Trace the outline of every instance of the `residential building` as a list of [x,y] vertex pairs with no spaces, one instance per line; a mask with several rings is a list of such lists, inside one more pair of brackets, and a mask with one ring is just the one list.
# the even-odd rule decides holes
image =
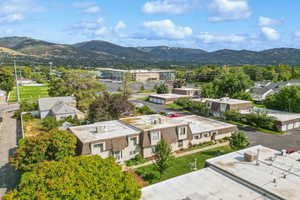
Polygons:
[[48,116],[53,116],[56,120],[60,120],[65,119],[68,117],[76,118],[78,119],[82,119],[84,118],[84,114],[76,108],[76,99],[77,98],[68,96],[66,97],[61,97],[41,98],[38,101],[38,102],[40,117],[42,119],[46,118]]
[[140,153],[145,158],[150,158],[155,155],[156,145],[163,139],[170,145],[173,152],[188,148],[192,145],[198,144],[210,141],[215,141],[229,136],[236,131],[236,126],[197,116],[191,116],[174,118],[170,118],[158,114],[124,118],[117,121],[112,121],[100,122],[88,125],[73,127],[68,128],[78,139],[78,154],[85,155],[95,154],[105,158],[109,156],[114,156],[117,160],[120,163],[133,158]]
[[198,200],[202,199],[209,200],[218,200],[222,199],[227,200],[298,200],[300,195],[299,189],[300,181],[300,152],[296,152],[288,155],[284,151],[282,152],[259,145],[207,160],[207,168],[202,169],[142,188],[142,200]]
[[208,118],[202,117],[195,115],[187,115],[189,116],[184,116],[176,118],[176,119],[181,120],[188,123],[192,133],[193,137],[192,141],[191,139],[191,144],[194,145],[200,144],[206,142],[214,141],[222,139],[226,137],[230,137],[233,133],[237,131],[237,126],[223,122]]
[[[268,115],[266,116],[274,117],[277,122],[277,126],[278,130],[283,131],[283,132],[295,129],[300,128],[300,114],[298,113],[283,112],[283,111],[274,110],[263,108],[254,107],[252,111],[252,112],[257,113],[264,113]],[[240,112],[244,114],[250,113],[248,112]]]
[[140,130],[122,122],[123,121],[108,121],[104,122],[100,122],[88,125],[74,127],[70,127],[69,130],[77,137],[78,141],[78,153],[81,155],[100,155],[103,159],[111,156],[115,157],[117,162],[123,163],[125,160],[129,160],[135,157],[136,155],[141,153],[141,149],[140,145],[141,139],[141,132]]
[[270,82],[256,82],[254,86],[255,87],[250,88],[248,91],[252,97],[254,101],[260,102],[266,99],[267,96],[274,94],[280,91],[281,88],[285,87],[296,86],[300,86],[300,80],[289,80],[291,81],[279,82],[275,83],[268,81]]
[[149,101],[153,103],[162,104],[170,104],[174,103],[177,99],[182,98],[191,98],[191,96],[187,95],[175,94],[170,93],[166,94],[155,94],[149,95]]
[[172,91],[173,94],[185,95],[189,96],[194,97],[200,96],[200,89],[196,88],[174,88]]
[[125,74],[128,73],[130,74],[133,81],[140,81],[142,82],[152,80],[174,80],[175,78],[175,70],[125,70],[109,68],[98,68],[99,74],[100,72],[100,77],[103,79],[115,80],[122,81]]
[[198,102],[202,102],[207,104],[209,110],[209,114],[216,117],[224,117],[224,113],[227,111],[240,111],[244,112],[248,111],[248,112],[252,110],[252,102],[250,101],[246,101],[237,99],[233,99],[226,97],[218,99],[200,98],[202,99],[193,99],[193,101]]
[[7,102],[7,95],[6,91],[0,90],[0,104],[3,104]]
[[189,146],[189,142],[192,138],[192,134],[188,123],[178,119],[170,118],[157,114],[153,115],[147,115],[135,117],[125,118],[121,119],[122,122],[130,124],[133,127],[137,128],[142,131],[141,143],[142,151],[142,155],[147,158],[154,156],[155,152],[156,145],[163,139],[171,146],[172,152],[179,151],[177,150],[188,148]]

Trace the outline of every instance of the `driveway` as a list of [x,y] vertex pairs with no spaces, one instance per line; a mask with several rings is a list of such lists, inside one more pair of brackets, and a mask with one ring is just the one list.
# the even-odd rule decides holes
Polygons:
[[17,147],[18,128],[17,120],[12,118],[13,114],[14,113],[7,113],[4,118],[4,119],[0,128],[0,200],[6,191],[11,189],[15,187],[15,186],[18,182],[18,174],[8,163],[8,158],[13,155],[14,152]]
[[290,131],[285,135],[277,135],[264,133],[256,131],[246,128],[238,128],[243,131],[245,131],[250,141],[251,145],[257,145],[261,144],[261,145],[275,149],[280,150],[288,148],[292,148],[298,150],[300,150],[300,129],[295,129],[297,130]]

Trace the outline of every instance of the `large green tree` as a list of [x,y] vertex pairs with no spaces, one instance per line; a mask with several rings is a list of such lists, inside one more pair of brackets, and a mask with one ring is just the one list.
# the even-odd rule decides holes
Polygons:
[[133,112],[134,108],[132,104],[128,101],[128,97],[121,94],[110,94],[106,92],[103,93],[103,94],[96,98],[96,100],[90,105],[89,112],[89,120],[93,122],[112,120],[116,120],[120,118],[121,116],[126,115]]
[[121,167],[116,164],[114,158],[103,159],[99,156],[79,156],[77,157],[70,157],[61,161],[43,162],[39,163],[33,170],[22,175],[20,183],[17,188],[5,195],[4,200],[44,200],[63,199],[67,200],[76,199],[83,199],[87,200],[91,199],[96,200],[139,200],[141,195],[138,185],[132,175],[121,171]]
[[154,164],[161,176],[168,168],[169,168],[171,160],[173,159],[171,151],[171,147],[170,146],[165,140],[162,140],[156,145],[155,150],[155,164]]
[[264,104],[267,108],[279,110],[283,111],[300,113],[300,86],[292,86],[290,87],[286,87],[282,88],[279,92],[273,95],[268,96],[264,102]]
[[233,134],[232,135],[229,140],[230,141],[230,145],[232,149],[237,150],[245,148],[249,146],[250,144],[247,137],[244,132],[240,131],[237,132]]
[[0,68],[0,89],[6,91],[6,92],[10,92],[13,88],[15,83],[14,76],[13,72],[10,69],[6,68]]
[[99,82],[96,78],[96,76],[88,72],[81,70],[74,70],[70,71],[66,71],[62,73],[61,77],[52,78],[50,81],[49,90],[49,96],[76,96],[78,103],[78,108],[83,111],[87,110],[90,102],[91,102],[96,98],[97,94],[105,89],[105,86]]
[[64,131],[53,131],[45,133],[40,135],[31,137],[26,137],[20,140],[18,149],[16,150],[15,157],[11,158],[10,163],[17,169],[23,171],[27,171],[31,170],[35,167],[38,162],[45,161],[62,160],[67,157],[75,155],[76,145],[77,141],[75,136],[68,132]]
[[164,83],[160,84],[156,89],[156,93],[159,94],[164,94],[169,93],[169,89],[167,85]]

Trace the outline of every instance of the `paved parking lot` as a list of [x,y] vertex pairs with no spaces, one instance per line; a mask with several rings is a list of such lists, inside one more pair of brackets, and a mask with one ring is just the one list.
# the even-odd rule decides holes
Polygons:
[[251,143],[251,145],[259,145],[259,144],[275,149],[280,150],[288,148],[292,148],[298,150],[300,150],[300,129],[295,129],[297,130],[290,131],[285,135],[278,135],[270,134],[254,131],[250,129],[240,128],[240,130],[245,131]]

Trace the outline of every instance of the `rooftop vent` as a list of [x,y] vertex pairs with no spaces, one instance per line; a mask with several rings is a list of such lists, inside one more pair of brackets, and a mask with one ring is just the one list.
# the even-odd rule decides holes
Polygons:
[[96,133],[102,133],[106,131],[108,129],[104,126],[96,126]]
[[257,154],[253,152],[249,151],[247,152],[245,152],[244,155],[244,160],[247,162],[252,162],[256,160],[257,158]]

